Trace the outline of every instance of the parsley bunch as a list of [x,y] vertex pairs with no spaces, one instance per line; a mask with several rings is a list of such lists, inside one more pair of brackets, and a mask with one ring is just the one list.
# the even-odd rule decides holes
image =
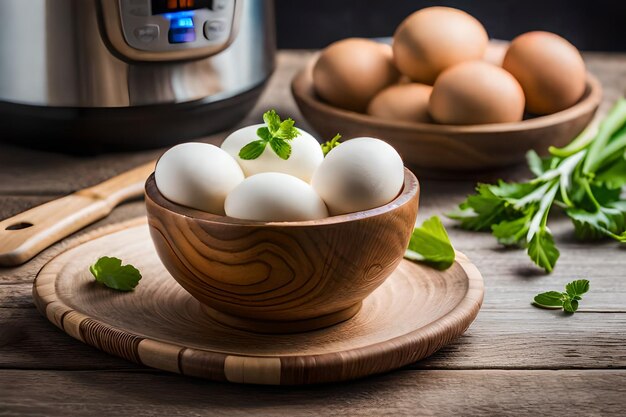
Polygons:
[[478,184],[475,194],[468,197],[449,217],[459,221],[462,228],[475,231],[490,231],[502,245],[525,247],[532,261],[547,272],[552,271],[560,255],[547,224],[552,206],[560,206],[572,220],[576,236],[583,241],[610,238],[626,243],[626,200],[622,195],[622,189],[626,184],[626,100],[621,98],[600,124],[597,133],[588,129],[565,148],[550,148],[550,156],[542,159],[532,150],[527,156],[529,166],[536,177],[529,181],[518,183],[509,183],[501,181],[494,185]]
[[265,150],[268,144],[271,148],[281,159],[286,160],[290,158],[292,148],[289,142],[301,134],[299,130],[294,127],[295,122],[290,117],[282,122],[275,110],[271,110],[264,113],[263,119],[267,126],[260,127],[257,131],[258,140],[254,140],[246,145],[240,150],[239,155],[240,159],[249,160],[257,159]]

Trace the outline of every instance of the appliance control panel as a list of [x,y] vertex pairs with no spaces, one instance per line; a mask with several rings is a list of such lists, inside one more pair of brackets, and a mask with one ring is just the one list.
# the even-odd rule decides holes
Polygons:
[[243,0],[102,0],[104,24],[111,44],[123,55],[134,60],[159,61],[201,58],[214,54],[224,49],[232,42],[236,31],[239,3]]

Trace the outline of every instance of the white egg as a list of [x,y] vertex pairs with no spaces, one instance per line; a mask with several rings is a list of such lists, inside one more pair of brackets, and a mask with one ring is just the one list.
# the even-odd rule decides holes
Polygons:
[[313,187],[325,202],[331,215],[335,215],[360,211],[382,206],[392,201],[401,191],[404,181],[404,168],[402,159],[393,147],[379,139],[363,137],[350,140],[343,143],[329,152],[323,162],[315,173],[312,182]]
[[155,170],[155,179],[157,187],[163,196],[173,202],[186,206],[215,214],[224,215],[224,201],[231,190],[244,180],[244,174],[235,160],[226,152],[216,146],[203,143],[185,143],[173,147],[164,153],[158,161]]
[[328,217],[328,211],[323,201],[309,184],[298,178],[282,173],[271,173],[258,174],[248,177],[229,193],[225,202],[225,211],[228,216],[247,220],[266,221],[298,221],[313,220]]
[[302,129],[298,129],[301,134],[289,142],[293,148],[290,157],[286,160],[281,159],[268,145],[262,155],[253,160],[243,160],[238,156],[241,149],[250,142],[260,139],[256,133],[259,128],[267,125],[259,124],[242,128],[229,135],[220,147],[238,161],[246,176],[267,172],[282,172],[299,178],[310,183],[313,174],[324,158],[320,145],[314,137]]

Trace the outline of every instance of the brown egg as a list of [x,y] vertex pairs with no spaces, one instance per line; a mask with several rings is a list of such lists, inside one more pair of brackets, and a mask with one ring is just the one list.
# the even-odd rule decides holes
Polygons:
[[522,120],[525,100],[522,88],[513,76],[501,68],[483,61],[472,61],[459,64],[443,72],[438,78],[433,87],[429,103],[429,111],[434,120],[440,123],[457,125],[464,124],[480,124],[513,122]]
[[510,72],[520,82],[526,97],[526,108],[530,113],[541,114],[550,114],[570,107],[578,101],[584,93],[586,82],[586,71],[584,62],[578,50],[568,41],[553,33],[536,31],[523,34],[514,39],[508,49],[503,62],[503,68]]
[[428,112],[428,104],[432,88],[431,86],[417,83],[406,83],[393,85],[386,88],[376,95],[368,105],[367,113],[371,115],[384,119],[391,120],[415,122],[432,122]]
[[313,69],[313,81],[315,89],[318,95],[331,104],[346,109],[361,112],[365,111],[370,100],[382,89],[397,82],[400,76],[393,63],[391,46],[365,39],[351,38],[336,42],[327,47],[321,54]]
[[483,57],[488,44],[488,35],[481,23],[470,15],[460,10],[446,7],[429,7],[418,11],[407,17],[396,30],[393,41],[394,60],[398,69],[415,81],[433,85],[438,75],[447,68],[464,61],[479,59]]

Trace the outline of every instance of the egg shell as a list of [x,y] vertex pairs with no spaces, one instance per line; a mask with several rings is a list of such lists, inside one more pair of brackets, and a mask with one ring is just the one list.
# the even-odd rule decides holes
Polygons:
[[254,175],[247,178],[229,193],[225,202],[225,211],[228,216],[247,220],[275,222],[302,221],[320,219],[328,216],[326,205],[310,185],[298,178],[282,173],[269,172]]
[[320,97],[331,104],[341,108],[364,113],[369,102],[382,89],[397,82],[400,76],[393,62],[391,47],[371,40],[356,38],[350,38],[333,43],[322,51],[313,69],[313,82],[315,90]]
[[324,161],[315,173],[312,182],[313,187],[324,201],[331,215],[336,215],[366,210],[385,205],[394,199],[401,191],[404,181],[404,167],[401,157],[392,146],[379,139],[363,137],[350,140],[343,143],[329,152]]
[[482,61],[471,61],[456,65],[442,73],[433,87],[429,103],[429,112],[435,121],[442,124],[463,125],[513,122],[522,120],[524,109],[524,96],[522,88],[513,76],[501,68]]
[[428,110],[428,105],[432,87],[424,84],[416,83],[406,83],[389,86],[376,95],[368,105],[367,113],[373,116],[388,120],[392,120],[414,122],[421,122],[425,123],[432,122]]
[[523,34],[515,38],[511,43],[505,55],[502,66],[518,80],[524,91],[526,98],[526,107],[528,112],[536,114],[549,114],[563,110],[575,104],[583,96],[586,85],[586,71],[584,62],[580,53],[573,45],[563,38],[553,33],[536,31]]
[[224,202],[228,194],[240,183],[244,180],[244,174],[235,160],[226,152],[214,145],[202,143],[184,143],[173,147],[164,153],[158,161],[155,170],[155,181],[158,189],[165,198],[176,203],[189,207],[220,215],[224,214]]
[[246,177],[265,172],[282,172],[299,178],[310,183],[313,174],[324,158],[320,145],[314,137],[302,129],[298,129],[301,134],[289,142],[292,148],[291,156],[286,160],[281,159],[268,145],[264,152],[257,159],[249,160],[242,159],[238,156],[241,149],[250,142],[259,139],[256,132],[258,128],[266,126],[265,124],[258,124],[239,129],[227,137],[220,147],[238,161]]
[[399,26],[394,34],[393,43],[394,60],[398,69],[415,81],[432,85],[440,73],[453,65],[470,60],[481,59],[485,53],[488,43],[488,34],[480,22],[469,14],[457,9],[446,7],[430,7],[417,11],[406,18]]

